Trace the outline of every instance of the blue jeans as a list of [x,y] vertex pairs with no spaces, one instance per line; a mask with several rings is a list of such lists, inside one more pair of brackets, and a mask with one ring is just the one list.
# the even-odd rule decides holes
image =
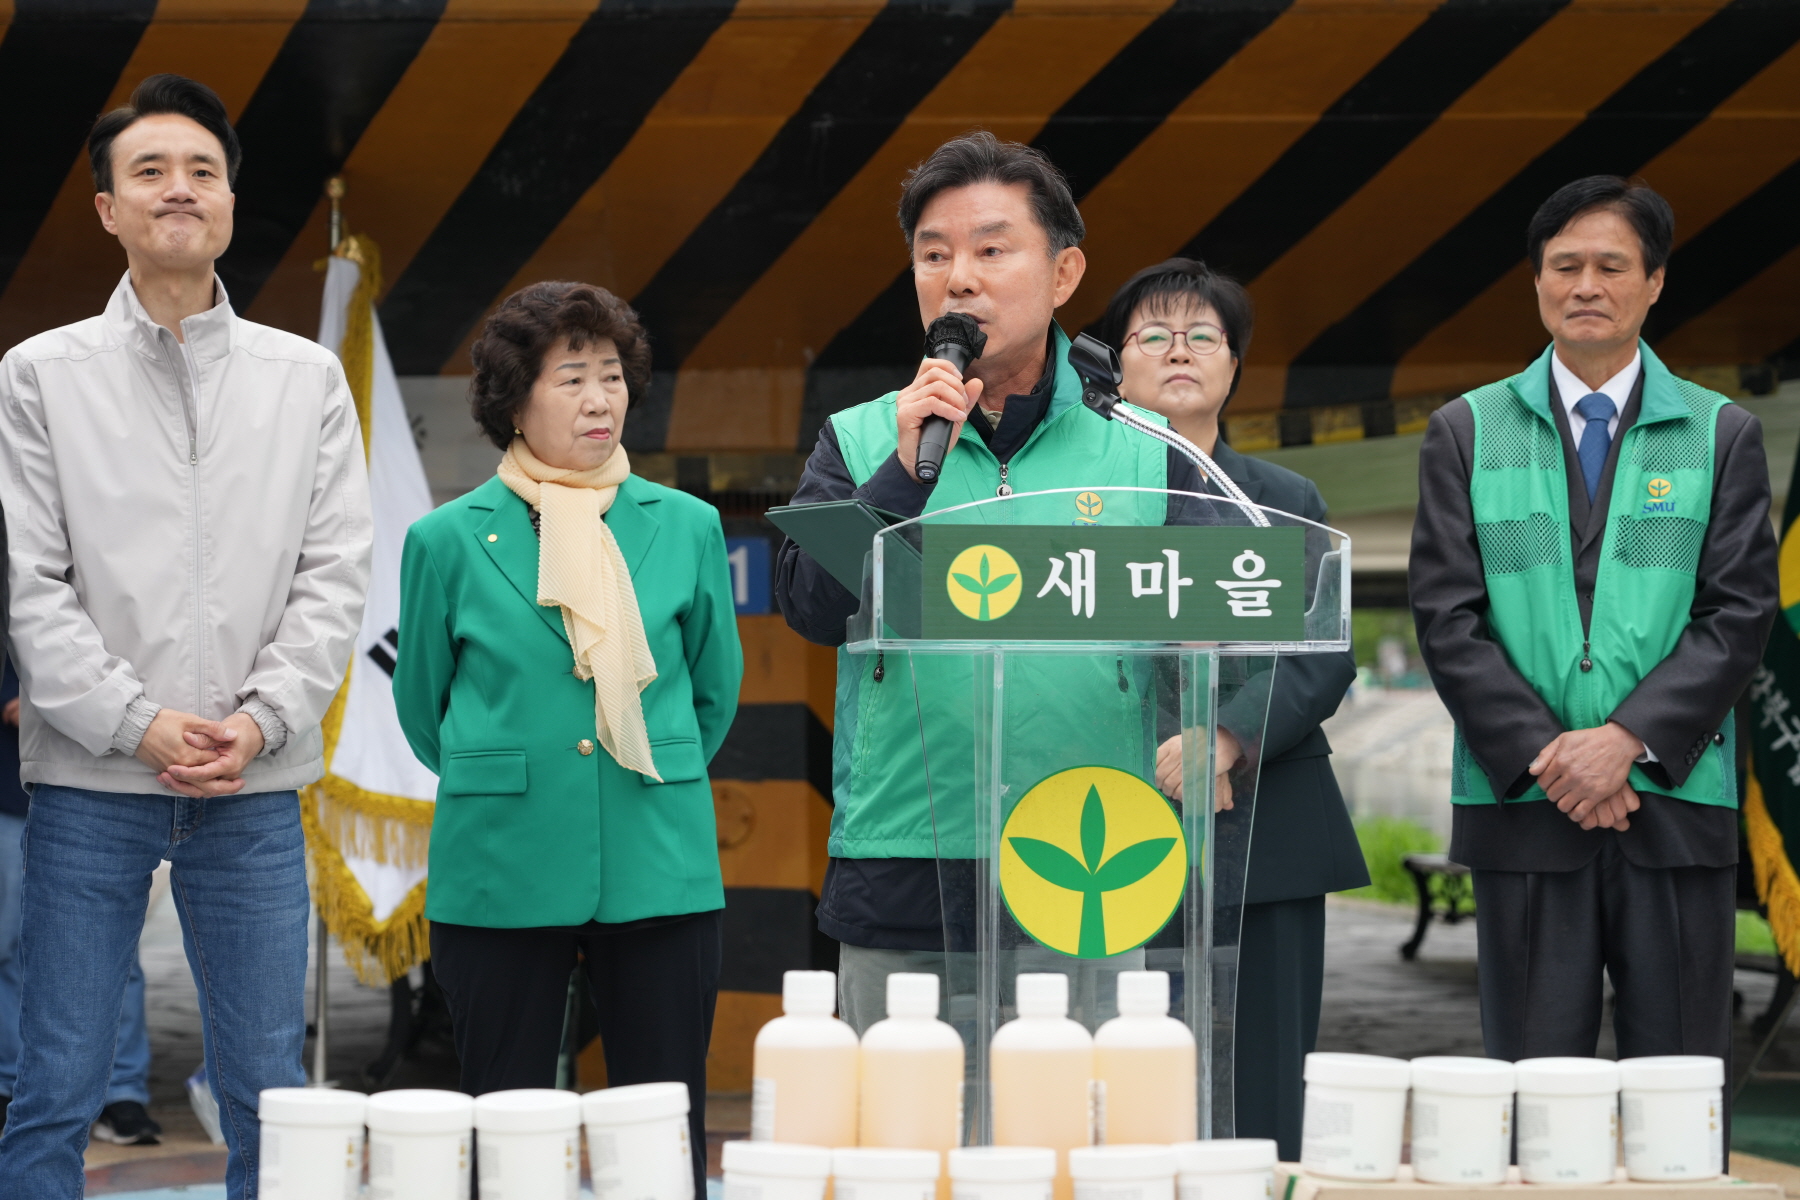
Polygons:
[[171,888],[197,989],[208,1075],[219,1104],[228,1151],[227,1190],[232,1200],[255,1196],[259,1145],[258,1096],[264,1088],[303,1085],[304,998],[308,896],[297,794],[291,791],[202,800],[38,786],[26,829],[21,950],[21,1054],[16,1091],[0,1146],[0,1173],[9,1200],[80,1200],[84,1190],[83,1154],[89,1126],[103,1105],[116,1041],[116,1026],[145,912],[152,873],[163,858],[172,860]]
[[[20,985],[19,957],[25,818],[0,812],[0,1096],[11,1097],[15,1092],[20,1052],[19,1021]],[[140,963],[134,953],[119,1022],[110,1079],[105,1094],[105,1104],[128,1100],[149,1104],[148,1077],[151,1058],[145,1008],[145,981]]]

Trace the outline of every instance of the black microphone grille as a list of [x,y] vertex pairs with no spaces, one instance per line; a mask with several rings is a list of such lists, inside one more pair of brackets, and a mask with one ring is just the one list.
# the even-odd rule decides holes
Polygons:
[[948,313],[934,320],[926,330],[925,343],[926,354],[930,357],[940,357],[939,348],[950,346],[958,347],[966,352],[968,362],[978,359],[985,348],[987,337],[973,318],[963,313]]

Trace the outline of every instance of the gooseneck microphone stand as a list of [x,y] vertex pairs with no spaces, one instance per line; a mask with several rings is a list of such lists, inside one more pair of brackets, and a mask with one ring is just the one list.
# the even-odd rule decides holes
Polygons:
[[1117,354],[1111,347],[1084,333],[1076,338],[1070,347],[1069,362],[1083,382],[1083,403],[1105,419],[1113,420],[1173,448],[1194,463],[1204,477],[1213,480],[1227,498],[1240,503],[1252,526],[1269,527],[1269,519],[1237,484],[1200,448],[1172,429],[1141,417],[1118,395],[1117,388],[1122,379],[1122,371]]

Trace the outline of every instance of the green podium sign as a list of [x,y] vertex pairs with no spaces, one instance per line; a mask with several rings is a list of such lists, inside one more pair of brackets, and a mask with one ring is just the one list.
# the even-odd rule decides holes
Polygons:
[[926,525],[921,531],[924,562],[922,636],[933,639],[979,638],[985,641],[1049,641],[1285,642],[1302,640],[1305,609],[1305,535],[1301,528],[1232,528],[1181,526],[1108,526],[1077,524],[1037,526]]

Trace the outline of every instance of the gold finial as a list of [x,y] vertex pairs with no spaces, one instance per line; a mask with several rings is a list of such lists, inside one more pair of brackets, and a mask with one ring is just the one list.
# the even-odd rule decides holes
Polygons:
[[347,190],[345,182],[341,176],[334,176],[326,183],[326,193],[331,202],[330,223],[330,248],[335,253],[343,238],[343,225],[341,207],[341,202]]

